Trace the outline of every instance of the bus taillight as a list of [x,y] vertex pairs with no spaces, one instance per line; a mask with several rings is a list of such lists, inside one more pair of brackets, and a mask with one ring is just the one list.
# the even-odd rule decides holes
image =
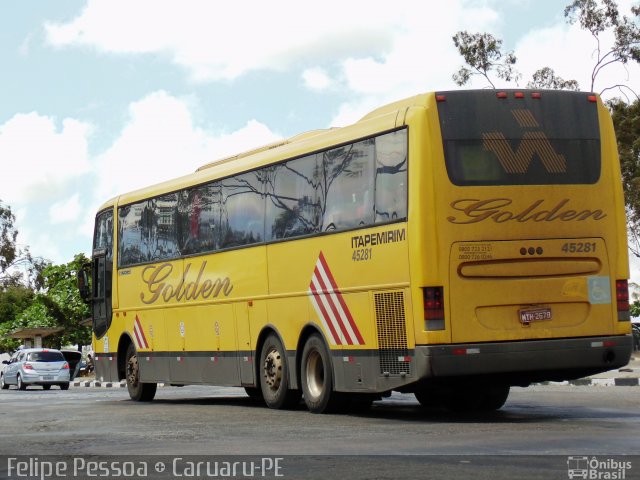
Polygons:
[[425,287],[423,290],[423,302],[425,326],[425,330],[432,331],[445,329],[444,307],[443,292],[443,287],[439,286],[440,287]]
[[628,282],[627,280],[616,280],[616,294],[618,317],[618,321],[630,321],[629,303]]

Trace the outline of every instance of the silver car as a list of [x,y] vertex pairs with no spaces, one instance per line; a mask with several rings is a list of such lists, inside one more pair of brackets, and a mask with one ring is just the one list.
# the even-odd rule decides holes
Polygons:
[[8,360],[1,362],[6,365],[0,376],[0,387],[7,390],[10,385],[16,385],[18,389],[24,390],[31,385],[40,385],[46,390],[50,389],[52,385],[57,385],[63,390],[68,390],[70,379],[70,368],[62,353],[58,350],[42,348],[20,349]]

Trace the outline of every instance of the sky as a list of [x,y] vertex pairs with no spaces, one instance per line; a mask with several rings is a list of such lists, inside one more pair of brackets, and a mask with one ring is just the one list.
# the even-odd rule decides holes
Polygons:
[[[458,31],[489,32],[504,41],[505,50],[514,50],[523,87],[539,67],[550,66],[564,79],[576,79],[584,90],[589,90],[595,44],[589,34],[566,22],[562,11],[569,0],[449,0],[442,2],[423,0],[326,0],[322,2],[235,0],[231,3],[212,0],[32,0],[0,3],[0,200],[14,210],[20,245],[29,247],[32,254],[60,264],[70,261],[76,253],[90,254],[93,222],[97,208],[108,199],[127,191],[189,173],[205,163],[311,129],[349,125],[380,105],[426,91],[456,88],[451,76],[463,63],[450,38]],[[594,91],[619,83],[635,86],[640,80],[640,68],[635,65],[625,69],[615,65],[602,72]],[[628,12],[633,0],[618,0],[622,12]],[[487,84],[477,78],[470,87],[486,88]],[[640,269],[633,265],[633,278],[640,282]],[[497,82],[499,87],[517,87],[516,83]]]

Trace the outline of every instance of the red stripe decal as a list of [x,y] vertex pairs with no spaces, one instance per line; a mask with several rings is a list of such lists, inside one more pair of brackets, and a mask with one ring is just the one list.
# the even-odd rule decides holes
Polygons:
[[[332,321],[323,304],[320,294],[316,288],[312,278],[312,281],[310,285],[310,289],[315,299],[314,304],[320,311],[321,317],[324,321],[329,330],[333,340],[335,344],[341,345],[342,343],[339,335],[336,331]],[[317,281],[317,268],[314,272],[314,277]]]
[[[337,306],[331,295],[330,296],[331,291],[327,287],[323,280],[321,272],[317,272],[316,279],[320,285],[321,289],[323,293],[323,297],[328,303],[333,314],[333,317],[331,317],[331,321],[334,317],[337,322],[336,326],[340,331],[343,335],[348,345],[352,345],[353,341],[348,333],[343,321],[343,317],[338,310]],[[325,275],[328,277],[327,272],[327,268],[323,266]],[[332,290],[336,290],[333,287]]]
[[311,279],[309,290],[312,302],[323,325],[331,336],[334,344],[363,345],[364,340],[338,286],[336,281],[322,252],[320,252]]
[[[356,336],[357,340],[357,344],[364,344],[364,341],[351,314],[351,313],[346,304],[342,295],[339,291],[337,284],[329,268],[324,255],[320,251],[319,261],[323,264],[326,274],[330,281],[344,312],[353,332]],[[356,343],[355,341],[350,344]]]
[[133,332],[138,348],[144,348],[148,350],[149,346],[140,321],[139,317],[136,315],[134,322]]

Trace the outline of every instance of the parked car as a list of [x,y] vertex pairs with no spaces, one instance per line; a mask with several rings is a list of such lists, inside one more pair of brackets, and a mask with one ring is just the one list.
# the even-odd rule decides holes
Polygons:
[[81,369],[82,357],[82,352],[75,350],[60,350],[66,360],[69,364],[70,368],[70,381],[74,380],[79,374]]
[[62,353],[58,350],[42,348],[20,349],[8,360],[2,362],[5,366],[0,376],[0,388],[7,389],[12,385],[16,385],[18,389],[24,390],[31,385],[40,385],[46,390],[50,389],[53,384],[66,391],[69,387],[70,377],[70,367]]

